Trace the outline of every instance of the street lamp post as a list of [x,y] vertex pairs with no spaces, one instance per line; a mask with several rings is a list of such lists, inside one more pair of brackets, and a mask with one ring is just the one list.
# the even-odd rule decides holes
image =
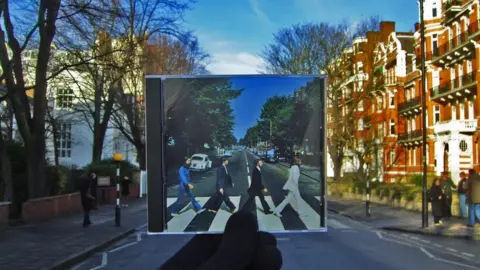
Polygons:
[[376,138],[375,141],[375,170],[376,180],[379,181],[379,162],[378,147],[380,143],[380,139]]
[[426,79],[425,56],[425,35],[424,12],[424,0],[420,0],[420,25],[421,47],[421,89],[422,111],[422,128],[423,132],[422,141],[422,158],[423,168],[422,191],[422,227],[424,228],[428,227],[428,212],[427,189],[427,164],[426,157],[427,133],[426,97]]
[[[370,176],[371,175],[367,174],[366,185],[367,190],[366,199],[365,210],[366,208],[366,217],[371,217],[370,200],[371,191],[370,184]],[[367,163],[368,167],[368,170],[370,170],[371,162],[371,157],[369,156]]]
[[121,212],[120,203],[120,161],[123,159],[122,154],[117,152],[118,153],[114,153],[113,158],[114,161],[116,165],[116,198],[115,217],[115,224],[118,228],[120,225]]

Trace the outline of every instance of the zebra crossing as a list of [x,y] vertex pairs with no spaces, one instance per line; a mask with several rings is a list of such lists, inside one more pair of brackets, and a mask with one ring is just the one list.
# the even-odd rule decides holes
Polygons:
[[[223,206],[215,213],[207,211],[199,213],[195,212],[190,202],[184,202],[181,206],[182,208],[177,216],[171,216],[171,208],[177,197],[167,198],[167,205],[168,209],[166,217],[167,219],[167,227],[166,232],[222,232],[226,223],[232,214],[227,208]],[[256,207],[255,213],[258,221],[260,230],[281,232],[281,231],[304,230],[313,230],[320,229],[320,216],[319,212],[320,208],[314,206],[319,206],[319,196],[313,198],[317,204],[303,200],[301,202],[302,206],[306,213],[306,216],[299,216],[292,211],[288,211],[289,206],[286,207],[281,217],[271,214],[265,214],[258,196],[255,201]],[[339,221],[329,218],[327,226],[336,229],[349,229],[350,227],[339,222]],[[230,199],[237,209],[240,209],[247,200],[241,196],[231,196]],[[197,197],[196,199],[202,206],[206,205],[211,198],[209,197]],[[271,196],[265,196],[266,201],[272,209],[276,208]]]

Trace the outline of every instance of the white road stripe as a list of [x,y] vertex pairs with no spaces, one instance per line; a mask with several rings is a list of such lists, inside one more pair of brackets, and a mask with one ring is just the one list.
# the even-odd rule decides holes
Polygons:
[[251,183],[251,179],[250,175],[247,176],[248,180],[248,185],[250,188]]
[[457,252],[457,250],[450,248],[448,248],[446,249],[452,252]]
[[424,248],[422,247],[418,248],[429,257],[432,259],[433,259],[436,257],[433,255]]
[[340,222],[334,219],[329,218],[328,220],[327,218],[327,226],[331,227],[335,229],[350,229],[352,228],[348,226],[343,224]]
[[433,245],[439,248],[442,248],[444,246],[437,244],[434,243]]
[[246,168],[247,170],[247,174],[251,173],[250,172],[249,170],[248,163]]
[[[194,219],[197,214],[194,210],[192,205],[190,203],[181,210],[179,215],[172,218],[167,224],[168,232],[182,232],[186,229],[190,222]],[[202,207],[206,202],[207,202],[209,198],[208,197],[204,197],[198,198],[199,197],[196,198]]]
[[127,247],[137,244],[139,242],[132,242],[116,248],[109,251],[110,253],[117,252],[115,251],[121,250]]
[[[309,230],[322,228],[320,226],[320,215],[306,202],[302,199],[300,200],[301,206],[304,210],[307,216],[300,216],[300,218]],[[347,226],[346,226],[345,228],[351,228]]]
[[[220,208],[211,224],[208,231],[215,232],[223,231],[227,222],[231,215],[231,213],[221,208]],[[231,200],[237,209],[239,208],[240,198],[241,197],[230,197]]]
[[462,255],[464,255],[470,257],[475,257],[475,255],[473,254],[463,252]]
[[[271,214],[267,215],[263,212],[263,207],[258,197],[255,197],[257,218],[259,225],[259,230],[276,231],[281,231],[285,230],[285,229],[282,222],[280,218],[275,215]],[[273,201],[270,196],[265,196],[265,199],[271,209],[275,208]]]
[[167,198],[167,207],[170,207],[177,199],[178,198]]
[[102,254],[102,258],[101,265],[95,267],[90,269],[91,270],[95,270],[100,269],[106,266],[107,266],[108,262],[108,256],[107,252],[103,252]]

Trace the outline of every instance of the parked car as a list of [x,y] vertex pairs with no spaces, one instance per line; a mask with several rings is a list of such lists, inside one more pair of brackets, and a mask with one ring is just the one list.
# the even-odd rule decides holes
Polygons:
[[270,149],[266,151],[265,156],[265,161],[270,163],[274,163],[278,162],[278,153],[274,150],[276,149]]
[[231,151],[225,151],[224,156],[227,157],[232,157],[233,155]]
[[212,162],[207,154],[193,154],[191,158],[191,163],[190,170],[195,171],[206,171],[211,168],[212,168]]

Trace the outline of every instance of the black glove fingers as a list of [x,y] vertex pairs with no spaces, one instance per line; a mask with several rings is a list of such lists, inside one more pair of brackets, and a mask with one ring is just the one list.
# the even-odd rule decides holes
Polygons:
[[199,268],[199,270],[214,269],[222,270],[226,269],[231,270],[245,270],[250,264],[251,259],[256,249],[259,239],[257,232],[258,232],[258,223],[256,218],[252,214],[245,212],[238,212],[233,214],[227,222],[221,243],[217,251],[206,263]]
[[265,245],[261,245],[257,247],[257,248],[252,258],[250,266],[245,269],[252,270],[277,270],[281,269],[283,263],[283,259],[280,251],[277,247],[273,246]]
[[277,246],[277,242],[276,237],[272,234],[268,232],[260,231],[259,233],[258,231],[259,242],[260,240],[260,245],[274,246],[275,247]]
[[197,269],[199,265],[201,265],[204,263],[216,252],[219,245],[222,240],[222,234],[197,234],[183,247],[173,256],[162,265],[158,270],[184,270]]

